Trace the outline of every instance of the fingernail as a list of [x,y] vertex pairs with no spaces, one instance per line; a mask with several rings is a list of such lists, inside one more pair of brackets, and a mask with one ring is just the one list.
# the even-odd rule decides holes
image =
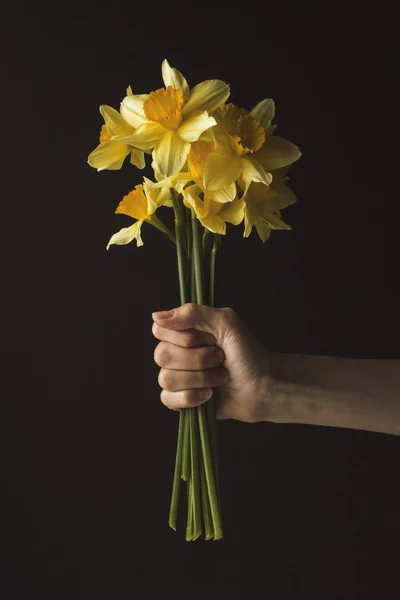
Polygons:
[[172,310],[168,310],[170,311],[160,311],[152,313],[152,317],[154,318],[161,319],[167,319],[172,317],[173,315],[174,317],[174,311]]
[[206,389],[204,389],[199,392],[199,395],[202,400],[205,400],[211,397],[212,393],[212,389],[208,388]]

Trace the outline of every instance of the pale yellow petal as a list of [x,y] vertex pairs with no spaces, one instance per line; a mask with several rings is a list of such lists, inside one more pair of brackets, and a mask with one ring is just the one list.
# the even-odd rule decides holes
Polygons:
[[121,168],[124,161],[130,150],[128,146],[125,143],[117,141],[109,140],[101,144],[89,154],[87,162],[91,167],[95,168],[99,171],[107,169],[110,170],[117,170]]
[[243,200],[238,200],[225,204],[220,214],[224,220],[233,224],[234,225],[238,225],[243,221],[245,208],[246,204]]
[[268,225],[267,223],[260,219],[255,220],[255,226],[258,234],[263,243],[265,243],[269,238],[271,233],[271,229]]
[[176,131],[167,131],[164,135],[159,144],[153,151],[153,159],[157,170],[164,178],[180,171],[185,163],[190,150],[191,144],[183,140]]
[[204,167],[204,174],[203,178],[205,188],[212,190],[217,190],[232,185],[240,175],[241,170],[239,157],[234,153],[219,154],[217,153],[211,152],[206,159]]
[[174,188],[180,193],[186,184],[193,179],[191,172],[179,172],[169,177],[162,179],[156,183],[152,182],[148,184],[150,188],[151,187],[157,188],[159,187]]
[[143,150],[152,149],[159,144],[167,130],[159,124],[155,122],[146,122],[139,126],[131,136],[113,136],[112,140],[120,140],[130,145]]
[[296,202],[297,198],[293,191],[284,183],[280,184],[278,196],[274,197],[274,203],[277,209],[282,209],[287,207],[291,205]]
[[201,193],[201,189],[197,184],[190,186],[183,191],[183,201],[185,206],[190,209],[194,210],[198,218],[206,217],[207,213],[204,203],[199,197],[199,193]]
[[206,131],[210,128],[217,124],[214,118],[208,115],[207,111],[200,111],[192,114],[183,122],[178,131],[179,134],[183,140],[191,143],[197,141],[202,133]]
[[255,155],[255,157],[267,172],[268,171],[274,170],[291,164],[300,158],[301,152],[297,146],[284,138],[277,136],[269,136],[260,150]]
[[148,94],[144,94],[140,95],[128,95],[122,100],[120,108],[120,112],[122,116],[128,124],[135,128],[147,121],[144,111],[143,106],[144,101],[148,98]]
[[266,221],[271,229],[281,229],[292,230],[291,226],[286,223],[275,214],[271,211],[268,205],[268,201],[260,204],[257,208],[260,215],[264,221]]
[[256,159],[248,155],[241,158],[241,169],[243,178],[246,182],[249,181],[253,181],[265,184],[266,186],[270,185],[272,181],[272,177],[271,173],[267,172]]
[[166,58],[162,64],[162,75],[165,87],[171,86],[175,89],[181,89],[183,93],[184,100],[187,100],[189,96],[189,87],[187,82],[185,78],[176,68],[172,68],[168,62]]
[[144,154],[142,151],[132,147],[131,152],[130,162],[139,169],[143,169],[145,166],[145,161]]
[[99,110],[106,124],[111,136],[118,135],[129,135],[133,132],[133,128],[125,121],[118,111],[110,106],[106,105],[102,105]]
[[209,113],[213,112],[218,106],[226,101],[230,93],[229,85],[220,80],[208,80],[198,84],[191,90],[189,99],[182,109],[182,113],[184,116],[196,111],[206,111]]
[[142,246],[143,242],[141,236],[141,227],[144,220],[139,220],[129,227],[122,228],[120,231],[112,235],[107,245],[106,249],[108,250],[111,245],[115,244],[120,245],[125,245],[129,243],[135,239],[137,240],[137,246]]
[[211,214],[199,219],[203,225],[205,227],[214,233],[222,235],[226,235],[226,223],[223,219],[221,215],[217,214]]
[[245,206],[244,232],[243,237],[249,237],[250,234],[255,223],[259,217],[258,213],[254,206],[250,204]]
[[207,195],[212,201],[222,203],[231,202],[235,199],[237,194],[235,182],[230,185],[215,191],[207,190]]
[[266,128],[270,125],[275,115],[275,105],[273,99],[265,99],[257,104],[250,112],[251,116],[260,122],[263,127]]

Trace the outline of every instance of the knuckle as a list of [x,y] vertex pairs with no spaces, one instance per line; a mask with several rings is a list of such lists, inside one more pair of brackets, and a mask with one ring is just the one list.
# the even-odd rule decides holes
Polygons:
[[166,389],[168,389],[169,383],[169,376],[168,371],[167,371],[163,368],[161,368],[158,377],[158,382],[161,388]]
[[183,343],[185,347],[190,348],[196,346],[197,342],[197,338],[196,331],[194,330],[189,330],[185,332],[183,339]]
[[169,408],[176,408],[171,404],[170,400],[170,397],[163,389],[160,394],[160,399],[163,405]]
[[165,342],[160,342],[156,347],[154,353],[154,360],[158,366],[162,367],[165,366],[169,356],[169,352],[167,348],[167,346]]
[[186,303],[183,307],[183,311],[185,316],[188,320],[191,325],[195,322],[199,307],[197,304],[193,303]]
[[236,320],[238,315],[237,314],[235,310],[230,307],[225,307],[221,309],[223,319],[229,322]]

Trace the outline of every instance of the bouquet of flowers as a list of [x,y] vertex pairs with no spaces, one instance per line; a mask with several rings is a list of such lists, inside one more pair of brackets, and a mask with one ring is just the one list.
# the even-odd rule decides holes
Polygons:
[[[227,102],[230,94],[229,86],[221,80],[206,80],[191,88],[183,75],[165,59],[162,64],[163,87],[147,94],[134,94],[129,85],[119,111],[107,105],[100,106],[100,112],[105,122],[101,129],[99,144],[88,156],[88,164],[99,171],[121,169],[127,156],[137,169],[145,168],[147,154],[151,157],[154,180],[145,177],[118,204],[115,213],[128,215],[135,221],[111,236],[106,248],[114,244],[124,245],[136,240],[137,246],[143,246],[141,231],[144,222],[152,225],[166,235],[176,246],[181,304],[189,302],[214,306],[215,268],[217,250],[226,232],[227,224],[238,225],[244,222],[244,237],[248,237],[254,227],[263,242],[267,241],[272,230],[292,228],[281,219],[281,210],[295,202],[296,197],[286,183],[288,167],[302,155],[297,146],[284,138],[274,135],[276,125],[271,124],[276,111],[273,99],[264,99],[249,111]],[[176,529],[181,480],[187,483],[187,514],[186,541],[197,540],[204,531],[206,541],[223,537],[218,479],[217,424],[215,413],[215,396],[199,407],[180,409],[177,448],[168,525]],[[162,207],[173,208],[175,229],[174,234],[155,212]]]

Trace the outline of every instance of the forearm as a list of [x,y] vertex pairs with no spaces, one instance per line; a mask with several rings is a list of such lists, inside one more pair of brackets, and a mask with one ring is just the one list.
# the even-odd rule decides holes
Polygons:
[[273,383],[267,400],[266,420],[350,428],[400,435],[400,359],[360,359],[307,355],[273,353],[272,358]]

